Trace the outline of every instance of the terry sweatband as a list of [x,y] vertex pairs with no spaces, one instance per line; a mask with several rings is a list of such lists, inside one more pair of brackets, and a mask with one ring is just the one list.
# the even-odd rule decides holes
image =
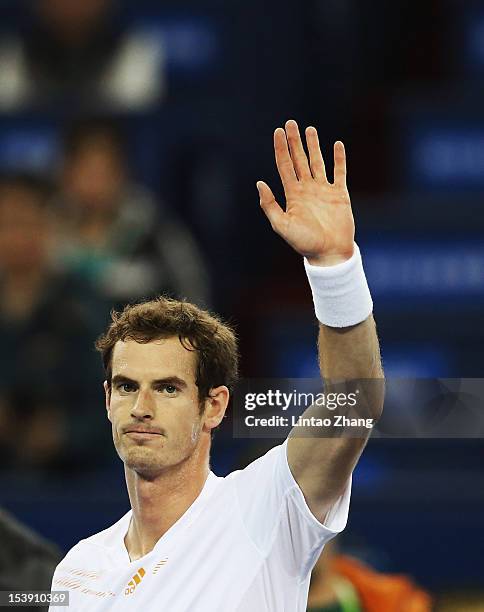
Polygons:
[[304,257],[304,265],[311,289],[317,319],[325,325],[332,327],[346,327],[358,324],[363,321],[372,313],[373,303],[363,268],[362,261],[359,249],[355,242],[353,256],[345,262],[332,266],[325,267],[311,265]]

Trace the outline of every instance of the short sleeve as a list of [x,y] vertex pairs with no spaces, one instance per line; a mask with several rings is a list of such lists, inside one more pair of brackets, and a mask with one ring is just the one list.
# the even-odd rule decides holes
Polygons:
[[304,579],[313,568],[325,544],[345,528],[348,516],[351,490],[351,475],[342,495],[334,504],[328,513],[325,522],[321,523],[310,510],[299,486],[291,472],[287,458],[287,439],[284,443],[275,447],[245,468],[228,476],[234,483],[238,504],[246,530],[256,546],[264,557],[272,556],[290,576]]

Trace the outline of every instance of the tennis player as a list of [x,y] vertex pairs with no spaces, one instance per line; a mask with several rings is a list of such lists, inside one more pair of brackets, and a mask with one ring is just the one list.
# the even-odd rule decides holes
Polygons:
[[[105,610],[179,612],[300,612],[305,611],[311,570],[325,544],[346,526],[349,504],[352,472],[368,438],[292,436],[243,469],[221,479],[211,472],[209,464],[211,433],[222,421],[237,374],[237,348],[234,332],[217,318],[190,304],[163,298],[127,307],[115,316],[108,330],[97,342],[106,370],[105,390],[107,415],[112,427],[114,444],[124,466],[131,508],[115,525],[76,544],[56,568],[51,589],[70,591],[70,610],[95,612]],[[260,203],[274,230],[303,257],[320,326],[319,351],[322,375],[326,379],[377,379],[382,377],[378,343],[372,313],[372,303],[354,234],[354,225],[346,182],[345,150],[341,141],[334,144],[334,183],[328,182],[315,128],[306,129],[308,159],[295,121],[289,121],[274,133],[276,162],[286,196],[285,212],[278,204],[267,184],[258,182]],[[323,415],[325,407],[311,406],[312,415]]]

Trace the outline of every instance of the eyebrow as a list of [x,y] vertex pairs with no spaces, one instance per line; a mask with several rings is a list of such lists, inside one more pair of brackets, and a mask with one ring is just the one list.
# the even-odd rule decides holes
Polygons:
[[[167,385],[171,384],[183,389],[187,388],[187,383],[182,379],[176,376],[168,376],[164,378],[156,379],[151,381],[151,386],[153,387],[163,385]],[[117,375],[113,376],[111,380],[111,385],[116,386],[114,385],[126,383],[134,385],[139,386],[139,382],[135,380],[123,375]]]

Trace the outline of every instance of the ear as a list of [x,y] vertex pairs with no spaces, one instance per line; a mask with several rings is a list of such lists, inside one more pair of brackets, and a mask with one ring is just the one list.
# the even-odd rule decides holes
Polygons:
[[110,408],[111,392],[111,387],[109,386],[107,381],[104,381],[103,386],[105,394],[105,405],[107,413],[108,420],[111,421],[111,412]]
[[225,385],[210,389],[209,396],[205,401],[205,407],[203,415],[203,430],[209,432],[220,424],[225,414],[228,405],[230,394],[228,389]]

